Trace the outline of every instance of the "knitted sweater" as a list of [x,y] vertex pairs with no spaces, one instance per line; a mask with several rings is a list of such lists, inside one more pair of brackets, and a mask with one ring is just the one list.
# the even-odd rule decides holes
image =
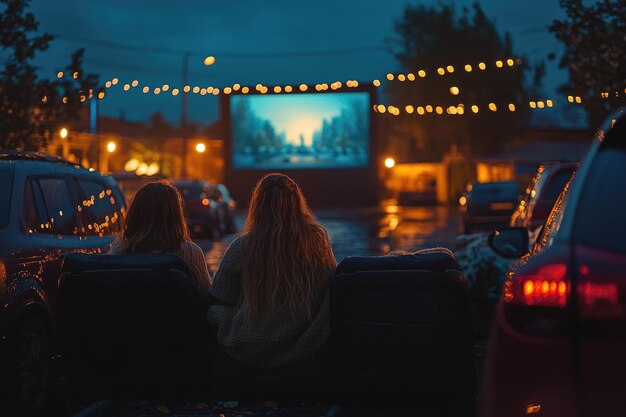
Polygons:
[[[303,315],[295,317],[278,313],[269,313],[260,317],[253,324],[248,321],[240,301],[242,294],[242,246],[245,246],[245,237],[238,237],[231,245],[222,259],[209,292],[216,301],[210,307],[207,315],[210,322],[217,327],[217,339],[229,356],[248,366],[256,368],[270,368],[293,363],[311,356],[326,342],[330,332],[329,303],[329,291],[324,292],[311,320]],[[335,271],[320,271],[330,279]]]

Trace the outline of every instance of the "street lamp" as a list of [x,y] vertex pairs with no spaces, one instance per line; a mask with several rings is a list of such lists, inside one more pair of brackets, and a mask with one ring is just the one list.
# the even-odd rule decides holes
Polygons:
[[67,128],[64,127],[60,129],[59,134],[62,139],[63,139],[67,138],[68,134],[69,133]]
[[390,169],[394,167],[395,165],[395,160],[393,158],[389,157],[385,159],[385,166]]
[[198,143],[195,148],[198,153],[202,153],[205,152],[206,148],[206,145],[203,143]]
[[107,151],[110,153],[114,152],[116,150],[116,146],[115,142],[111,141],[107,143]]

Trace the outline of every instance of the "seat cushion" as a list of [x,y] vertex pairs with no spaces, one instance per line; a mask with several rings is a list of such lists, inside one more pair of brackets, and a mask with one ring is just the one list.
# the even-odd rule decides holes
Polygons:
[[444,252],[430,252],[428,253],[418,253],[402,254],[390,256],[378,256],[348,257],[343,259],[337,267],[335,275],[346,274],[350,274],[361,271],[393,271],[391,270],[403,271],[422,270],[440,273],[450,270],[462,271],[455,258]]
[[178,270],[188,274],[190,273],[188,266],[181,257],[173,253],[122,254],[110,255],[73,253],[67,255],[64,259],[62,273],[69,272],[73,274],[77,274],[86,271],[115,270],[126,269],[149,269],[158,272],[165,272],[169,270]]

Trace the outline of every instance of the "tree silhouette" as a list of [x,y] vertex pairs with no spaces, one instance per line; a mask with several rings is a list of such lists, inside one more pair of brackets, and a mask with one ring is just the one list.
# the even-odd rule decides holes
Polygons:
[[[567,18],[563,20],[555,20],[549,29],[565,46],[565,52],[559,65],[569,71],[569,82],[561,88],[564,93],[582,96],[584,106],[588,112],[590,125],[594,127],[599,125],[610,111],[626,104],[626,33],[626,0],[602,0],[586,6],[582,0],[561,0],[560,4],[567,14]],[[603,98],[601,93],[608,93]]]
[[31,62],[37,53],[47,50],[54,37],[49,34],[37,34],[39,24],[32,13],[27,12],[28,0],[0,0],[0,45],[7,60],[0,74],[0,148],[36,150],[47,143],[63,125],[71,128],[71,122],[77,118],[79,108],[86,104],[95,94],[94,89],[98,79],[93,75],[85,74],[82,69],[84,50],[80,49],[72,54],[70,64],[63,69],[63,76],[54,80],[39,79],[37,69]]
[[[530,67],[526,64],[497,69],[495,64],[497,60],[516,59],[509,34],[500,35],[493,22],[485,14],[478,3],[471,9],[463,8],[460,15],[453,5],[441,4],[437,6],[408,5],[401,16],[395,23],[396,38],[390,40],[390,45],[403,73],[418,74],[419,69],[426,71],[427,78],[416,77],[414,81],[392,81],[386,89],[390,102],[404,110],[405,105],[422,106],[428,105],[444,107],[464,105],[464,115],[406,114],[392,118],[383,118],[392,151],[397,148],[409,158],[420,159],[437,158],[454,143],[471,151],[480,152],[495,150],[513,134],[528,118],[527,108],[519,104],[524,102],[539,88],[542,76],[540,68],[533,80],[527,83],[526,77]],[[442,76],[438,75],[437,68],[452,65],[454,72]],[[498,105],[498,112],[489,111],[487,105],[492,102]],[[470,111],[470,105],[479,105],[479,111],[476,115]],[[508,111],[508,103],[518,104],[515,112]],[[478,62],[486,63],[486,71],[478,68]],[[451,94],[451,86],[459,89],[458,95]],[[468,72],[463,68],[468,64],[472,66],[472,71]]]

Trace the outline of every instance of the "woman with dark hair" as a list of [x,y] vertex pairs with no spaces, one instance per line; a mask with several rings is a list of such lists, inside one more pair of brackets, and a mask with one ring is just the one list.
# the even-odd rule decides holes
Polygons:
[[258,368],[273,367],[293,363],[313,355],[326,341],[330,332],[328,279],[334,274],[336,263],[326,230],[318,223],[310,211],[298,185],[288,176],[281,174],[268,174],[257,183],[253,191],[243,235],[233,242],[223,257],[209,293],[217,302],[209,307],[208,317],[210,322],[217,327],[217,338],[227,354],[245,365]]
[[203,298],[207,298],[210,279],[204,254],[201,248],[191,241],[184,214],[182,197],[176,188],[164,182],[153,182],[142,187],[134,197],[125,217],[123,229],[118,239],[113,245],[112,253],[176,253],[183,259],[188,266],[195,284]]

